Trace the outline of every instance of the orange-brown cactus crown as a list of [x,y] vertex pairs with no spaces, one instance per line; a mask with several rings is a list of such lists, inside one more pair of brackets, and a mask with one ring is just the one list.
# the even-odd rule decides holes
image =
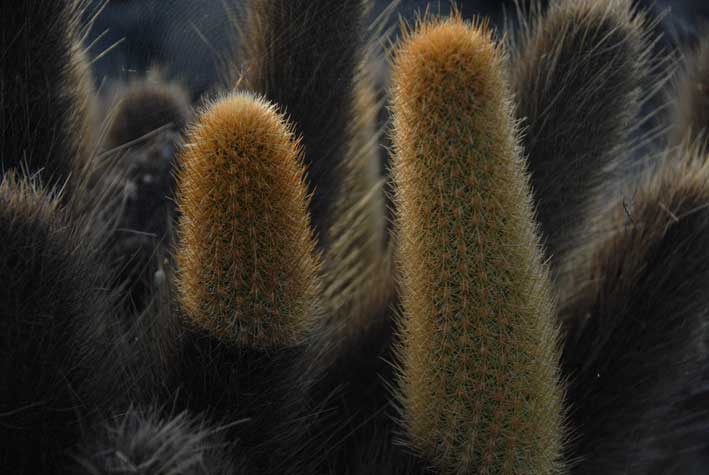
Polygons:
[[224,338],[245,346],[266,347],[296,344],[306,335],[315,310],[318,287],[316,279],[319,263],[310,226],[307,208],[309,198],[305,188],[300,146],[290,127],[274,107],[252,95],[243,93],[228,96],[213,104],[204,112],[190,132],[183,156],[178,188],[178,204],[182,215],[179,226],[180,242],[177,254],[179,295],[184,311],[194,324]]

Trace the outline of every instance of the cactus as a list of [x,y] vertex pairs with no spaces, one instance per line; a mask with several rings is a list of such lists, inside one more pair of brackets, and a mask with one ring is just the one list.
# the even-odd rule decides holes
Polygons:
[[107,132],[102,144],[102,149],[108,151],[146,141],[148,136],[168,126],[173,130],[181,131],[186,127],[191,115],[191,103],[187,92],[178,82],[170,82],[164,79],[159,71],[153,70],[143,80],[135,80],[126,84],[117,84],[110,94],[109,104],[104,106],[109,112],[107,119]]
[[300,144],[284,117],[263,99],[249,93],[231,93],[204,110],[189,133],[186,146],[181,156],[177,200],[180,215],[176,256],[178,301],[187,323],[172,377],[187,409],[196,412],[207,412],[213,419],[225,421],[248,420],[248,424],[238,424],[228,433],[252,451],[260,466],[276,472],[298,473],[291,456],[305,439],[308,423],[298,420],[303,414],[309,382],[308,369],[296,372],[310,332],[319,317],[319,258],[308,215],[308,200]]
[[[350,73],[354,78],[355,95],[353,104],[352,119],[348,124],[347,142],[339,173],[341,178],[340,189],[333,198],[331,223],[325,239],[329,244],[323,257],[322,286],[323,320],[317,331],[316,352],[323,352],[323,347],[328,355],[326,364],[337,378],[328,385],[352,384],[353,379],[362,379],[365,385],[377,385],[376,378],[361,378],[362,373],[373,374],[371,366],[381,365],[381,361],[365,348],[374,348],[378,345],[371,342],[389,338],[392,328],[389,308],[396,296],[390,245],[387,234],[384,188],[384,179],[381,173],[381,153],[377,123],[381,105],[377,100],[376,82],[370,69],[371,62],[376,60],[376,46],[371,43],[368,59]],[[357,399],[358,388],[351,387],[347,390]]]
[[190,135],[182,158],[178,194],[178,207],[181,215],[177,255],[179,299],[187,315],[194,324],[220,337],[247,347],[260,348],[294,345],[301,341],[312,324],[318,289],[317,275],[319,263],[307,213],[307,195],[304,184],[300,149],[291,129],[273,107],[250,94],[234,94],[217,102],[201,115]]
[[640,106],[641,88],[649,78],[649,42],[645,18],[631,8],[629,0],[583,0],[577,1],[554,2],[545,15],[537,14],[529,22],[523,22],[511,62],[512,83],[524,129],[523,142],[528,158],[531,181],[547,256],[551,258],[552,272],[556,274],[561,256],[573,244],[573,238],[592,204],[590,200],[616,177],[618,165],[631,149],[630,138]]
[[[705,286],[709,265],[705,244],[709,218],[705,205],[709,200],[709,169],[706,152],[697,147],[684,146],[667,152],[657,171],[646,173],[634,193],[633,204],[612,202],[595,218],[582,245],[569,256],[569,264],[574,270],[569,280],[575,286],[566,289],[561,305],[562,316],[576,323],[567,338],[563,367],[570,381],[569,394],[572,429],[576,434],[573,452],[581,461],[572,473],[647,473],[653,468],[662,472],[686,473],[680,466],[692,458],[675,453],[681,447],[702,447],[706,426],[706,411],[696,406],[704,391],[706,366],[703,331],[707,316],[707,297]],[[664,459],[667,452],[674,453],[670,459]]]
[[120,170],[116,179],[124,192],[125,202],[121,208],[111,249],[115,266],[121,269],[120,281],[128,290],[127,306],[142,310],[155,296],[157,289],[165,280],[158,277],[166,273],[164,261],[173,238],[174,194],[175,184],[173,170],[176,163],[175,157],[182,144],[182,134],[192,115],[188,94],[178,82],[168,82],[158,71],[152,71],[144,78],[127,83],[114,85],[104,101],[106,131],[100,143],[102,166]]
[[141,409],[131,407],[126,413],[103,422],[97,430],[92,440],[82,447],[76,457],[76,466],[73,473],[96,475],[123,473],[142,475],[178,473],[186,475],[228,475],[252,473],[244,466],[232,462],[229,452],[232,447],[223,437],[224,428],[212,427],[209,422],[183,412],[166,419],[160,414],[164,411],[157,408]]
[[688,55],[684,73],[678,86],[677,95],[679,99],[674,120],[675,129],[672,134],[671,143],[679,144],[688,139],[700,140],[707,143],[709,130],[709,35],[703,38],[694,52]]
[[[95,148],[92,117],[94,104],[93,88],[86,56],[80,43],[80,20],[84,7],[84,2],[72,0],[59,2],[48,0],[33,0],[4,8],[0,25],[0,44],[6,46],[0,56],[0,83],[2,87],[2,100],[0,108],[0,172],[22,168],[30,174],[41,173],[46,184],[63,186],[72,174],[77,174],[85,166]],[[62,196],[70,197],[68,192]]]
[[0,436],[4,442],[0,447],[0,458],[5,469],[13,473],[63,473],[61,467],[67,459],[67,451],[83,437],[83,427],[101,414],[140,396],[135,391],[140,385],[140,370],[135,364],[131,350],[127,347],[126,335],[114,324],[116,295],[107,289],[107,271],[100,257],[103,247],[101,233],[97,236],[87,223],[70,216],[61,209],[59,198],[45,191],[39,184],[16,179],[12,173],[5,175],[0,183],[0,236],[3,246],[0,256],[0,275],[4,276],[0,291],[0,393]]
[[559,473],[563,436],[562,392],[558,372],[557,337],[548,272],[541,259],[525,168],[518,145],[511,101],[503,68],[503,51],[495,45],[486,24],[466,24],[458,17],[439,22],[420,22],[397,51],[393,75],[393,95],[396,197],[403,312],[401,394],[405,427],[415,447],[443,473]]
[[304,158],[308,171],[308,186],[313,195],[310,207],[314,229],[321,245],[326,248],[325,233],[332,222],[332,197],[337,195],[341,181],[340,168],[347,149],[350,122],[354,119],[355,86],[353,73],[364,55],[362,36],[364,24],[365,1],[356,0],[335,4],[327,0],[250,0],[247,4],[247,18],[243,36],[240,41],[244,48],[237,63],[242,65],[239,87],[260,93],[270,101],[281,106],[295,126],[297,134],[303,137]]
[[377,109],[369,75],[363,69],[357,81],[355,111],[355,119],[351,123],[352,136],[343,165],[342,191],[333,207],[336,215],[330,228],[327,240],[330,244],[325,257],[323,277],[323,302],[329,307],[325,309],[330,317],[329,327],[332,334],[327,337],[349,344],[370,332],[373,326],[382,325],[384,321],[372,318],[372,314],[378,314],[390,302],[394,287],[388,246],[385,231],[385,218],[383,180],[379,175],[379,156],[377,136],[375,128]]

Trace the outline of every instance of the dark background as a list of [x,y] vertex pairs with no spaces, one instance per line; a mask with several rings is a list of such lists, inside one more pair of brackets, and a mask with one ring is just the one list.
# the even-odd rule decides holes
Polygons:
[[[161,66],[168,76],[183,81],[195,99],[223,77],[224,63],[235,43],[233,21],[239,19],[242,0],[110,0],[96,19],[86,44],[92,44],[90,52],[94,58],[114,45],[109,52],[95,61],[94,66],[98,85],[105,80],[141,76],[152,66]],[[709,0],[635,0],[638,5],[661,17],[660,27],[666,34],[664,41],[666,45],[682,45],[693,41],[702,30],[709,16]],[[494,24],[502,25],[505,10],[514,11],[514,0],[464,0],[458,2],[464,15],[469,17],[478,14],[488,16]],[[410,19],[429,2],[418,0],[401,0],[390,22],[397,22],[399,15]],[[371,15],[374,19],[390,0],[376,0]],[[432,10],[448,10],[449,1],[430,1]],[[85,19],[92,18],[103,0],[94,0]]]

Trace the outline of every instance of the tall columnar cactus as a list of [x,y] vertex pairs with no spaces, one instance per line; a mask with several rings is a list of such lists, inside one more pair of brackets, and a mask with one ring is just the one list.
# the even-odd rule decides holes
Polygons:
[[194,324],[220,337],[246,347],[263,348],[293,345],[303,340],[315,314],[318,289],[317,276],[319,261],[307,211],[308,198],[304,182],[300,146],[291,129],[273,106],[250,94],[233,94],[215,103],[204,112],[191,132],[182,159],[178,192],[178,205],[181,214],[177,255],[179,299],[186,314]]
[[[709,170],[706,153],[698,147],[684,147],[667,153],[656,170],[645,174],[633,196],[633,204],[613,202],[600,212],[589,226],[587,236],[580,247],[569,255],[572,288],[566,288],[560,303],[562,315],[575,323],[567,338],[563,367],[569,379],[570,422],[575,435],[572,453],[581,460],[572,473],[648,473],[653,469],[663,473],[685,473],[696,454],[682,452],[679,447],[700,447],[704,445],[707,412],[699,406],[706,387],[706,352],[705,348],[707,309],[706,279],[709,274],[709,257],[705,246],[709,220],[706,204],[709,200]],[[667,451],[677,451],[670,457],[666,458]]]
[[293,122],[296,132],[303,137],[304,160],[308,170],[308,184],[313,195],[310,207],[314,229],[320,244],[325,245],[326,233],[332,217],[333,196],[337,196],[341,181],[341,165],[347,151],[351,123],[354,119],[355,83],[354,71],[364,55],[363,42],[365,1],[358,0],[336,3],[326,0],[250,0],[247,4],[247,22],[240,41],[243,46],[238,62],[241,66],[240,87],[260,93],[270,101],[279,105]]
[[562,391],[558,373],[557,335],[548,272],[542,261],[525,167],[518,142],[510,96],[503,68],[503,53],[484,24],[467,24],[455,17],[446,21],[419,24],[414,32],[407,35],[396,55],[393,83],[396,200],[403,311],[401,390],[404,424],[414,446],[443,473],[558,473],[561,468],[563,429]]
[[[331,451],[332,473],[360,469],[363,474],[377,466],[375,460],[386,460],[390,455],[391,435],[389,414],[380,408],[387,407],[390,394],[388,383],[391,379],[391,342],[394,338],[395,326],[392,309],[397,298],[391,247],[387,234],[383,181],[380,170],[380,151],[376,126],[379,107],[371,76],[363,64],[356,75],[356,98],[353,118],[348,126],[350,136],[340,171],[340,189],[334,200],[331,223],[327,233],[327,248],[323,256],[322,279],[322,297],[323,317],[315,331],[307,365],[315,365],[323,370],[314,392],[316,401],[331,400],[323,414],[326,437],[340,441]],[[351,449],[363,447],[381,447],[369,453]]]
[[0,108],[0,173],[15,168],[24,168],[31,173],[41,173],[46,184],[59,186],[82,170],[94,149],[92,114],[94,97],[89,67],[80,42],[80,24],[85,2],[78,0],[57,1],[49,0],[33,0],[5,7],[0,18],[0,42],[3,46],[3,52],[0,56],[0,80],[2,94]]
[[614,169],[630,149],[629,141],[640,108],[641,88],[648,82],[648,58],[649,48],[644,17],[632,10],[629,0],[581,0],[577,1],[554,1],[544,16],[538,13],[528,22],[522,24],[511,61],[512,83],[518,105],[517,116],[523,120],[523,142],[528,159],[531,182],[547,256],[552,258],[552,272],[556,272],[558,262],[565,249],[573,245],[573,237],[588,210],[590,198],[609,184],[616,175]]

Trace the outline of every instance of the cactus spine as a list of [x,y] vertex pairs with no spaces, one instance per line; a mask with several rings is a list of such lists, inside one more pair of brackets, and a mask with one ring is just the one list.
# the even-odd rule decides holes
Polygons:
[[439,22],[421,22],[413,34],[407,34],[396,56],[393,74],[393,95],[396,197],[403,311],[401,394],[405,427],[415,446],[444,473],[558,473],[563,438],[561,396],[558,372],[557,337],[547,268],[542,264],[525,167],[520,154],[510,98],[503,70],[503,54],[484,24],[467,25],[458,17]]
[[578,1],[554,1],[545,16],[538,14],[528,23],[523,23],[515,54],[512,60],[512,85],[517,98],[518,114],[525,127],[523,142],[527,153],[532,187],[548,257],[552,260],[552,271],[556,272],[559,258],[573,243],[573,234],[587,212],[591,199],[613,179],[617,165],[630,149],[629,138],[639,113],[641,88],[647,79],[649,51],[643,16],[633,12],[628,0],[582,0]]

